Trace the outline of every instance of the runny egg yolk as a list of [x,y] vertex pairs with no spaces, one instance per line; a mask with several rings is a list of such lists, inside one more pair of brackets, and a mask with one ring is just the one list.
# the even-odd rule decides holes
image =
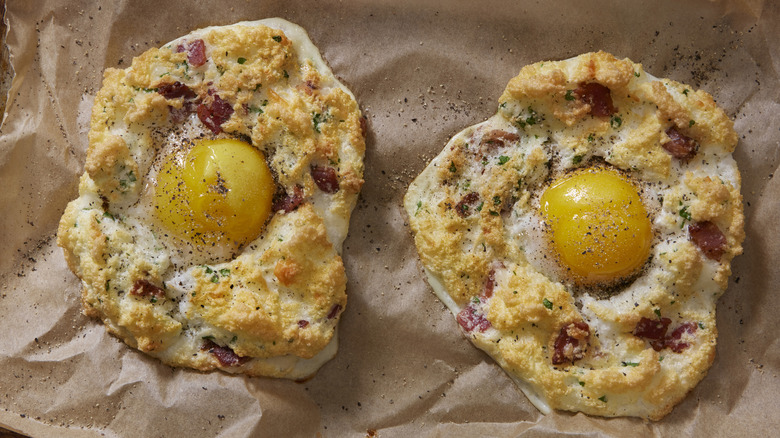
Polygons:
[[608,283],[624,279],[636,272],[648,259],[652,236],[651,223],[635,186],[625,177],[616,171],[605,167],[597,167],[574,172],[554,182],[542,195],[540,208],[547,221],[552,237],[552,243],[564,268],[570,269],[575,281],[581,284]]
[[231,139],[199,140],[186,154],[172,155],[164,162],[158,175],[154,198],[154,209],[159,220],[168,230],[178,237],[189,241],[198,246],[212,246],[217,244],[235,247],[248,243],[257,237],[270,213],[274,186],[274,181],[263,156],[257,149],[242,141]]

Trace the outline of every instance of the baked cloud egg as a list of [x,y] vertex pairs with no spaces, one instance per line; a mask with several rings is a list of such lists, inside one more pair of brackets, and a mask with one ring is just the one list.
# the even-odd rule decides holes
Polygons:
[[346,278],[340,252],[362,181],[366,125],[353,95],[332,73],[303,29],[279,18],[201,29],[136,57],[128,69],[107,69],[93,107],[85,171],[80,180],[79,197],[67,206],[58,230],[58,242],[72,271],[82,280],[84,313],[102,320],[109,331],[131,346],[174,366],[297,379],[309,377],[337,352],[337,322],[346,305]]
[[556,408],[603,416],[632,416],[660,420],[704,377],[716,354],[715,305],[727,286],[731,259],[742,252],[744,221],[738,168],[731,155],[738,141],[732,123],[708,94],[672,80],[653,78],[638,64],[598,51],[562,61],[537,63],[523,68],[502,93],[496,115],[455,135],[409,187],[404,202],[421,261],[433,290],[454,315],[465,336],[493,357],[544,414]]

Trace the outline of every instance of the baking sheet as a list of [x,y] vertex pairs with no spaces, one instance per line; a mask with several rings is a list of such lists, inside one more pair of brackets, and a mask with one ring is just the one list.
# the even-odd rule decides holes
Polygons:
[[[164,436],[384,436],[601,436],[772,435],[780,424],[780,412],[774,404],[780,389],[780,327],[775,323],[780,307],[773,293],[780,282],[778,220],[780,144],[779,91],[780,5],[769,1],[582,1],[544,2],[522,1],[247,1],[198,2],[121,1],[103,2],[46,0],[34,2],[12,1],[7,5],[8,43],[14,73],[0,135],[0,242],[0,425],[34,436]],[[526,64],[547,59],[561,59],[592,50],[604,50],[642,63],[647,71],[709,91],[733,119],[741,140],[735,155],[742,173],[747,233],[744,255],[734,259],[731,283],[718,308],[719,352],[707,376],[665,420],[605,419],[567,413],[540,414],[493,361],[466,341],[445,306],[437,301],[424,279],[400,202],[408,184],[459,130],[492,116],[504,86]],[[105,67],[128,67],[132,57],[199,27],[277,16],[304,26],[334,71],[353,91],[369,120],[364,187],[344,246],[349,302],[341,321],[339,354],[306,383],[172,369],[125,346],[80,313],[79,285],[55,243],[56,225],[67,202],[75,197],[85,155],[89,110]]]

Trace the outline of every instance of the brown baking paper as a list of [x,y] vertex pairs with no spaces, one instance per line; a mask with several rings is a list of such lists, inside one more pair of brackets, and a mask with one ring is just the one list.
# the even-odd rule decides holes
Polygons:
[[[779,82],[780,6],[772,1],[568,1],[564,2],[472,1],[230,1],[210,2],[15,0],[7,3],[8,43],[14,73],[0,139],[0,424],[28,435],[66,437],[117,436],[184,437],[305,436],[550,436],[559,434],[597,436],[769,436],[777,432],[780,355],[780,306],[774,292],[780,282],[779,178],[773,178],[780,162]],[[718,305],[719,351],[709,374],[670,415],[657,423],[628,418],[606,419],[567,413],[540,414],[491,359],[471,345],[461,334],[453,317],[426,284],[400,203],[407,186],[455,133],[492,115],[505,85],[525,64],[568,57],[599,49],[643,63],[646,71],[709,91],[733,119],[741,140],[735,155],[742,173],[747,233],[744,255],[735,259],[731,284]],[[128,347],[80,313],[80,282],[67,268],[54,233],[65,204],[77,195],[77,178],[83,170],[90,107],[106,67],[128,67],[132,57],[200,27],[278,16],[305,27],[335,73],[352,89],[369,120],[365,183],[344,247],[349,302],[341,322],[339,353],[314,378],[302,383],[173,369]]]

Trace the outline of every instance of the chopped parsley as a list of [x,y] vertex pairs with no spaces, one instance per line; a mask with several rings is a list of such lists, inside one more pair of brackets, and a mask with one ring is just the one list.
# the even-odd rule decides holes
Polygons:
[[573,90],[567,90],[565,96],[565,100],[570,101],[576,100],[575,99],[575,98],[572,93],[573,93]]
[[219,281],[219,275],[215,273],[214,274],[210,280],[213,283],[218,283]]
[[509,157],[507,156],[502,156],[504,155],[500,156],[499,156],[498,160],[498,164],[501,165],[502,165],[508,162],[509,161]]
[[698,327],[703,330],[705,329],[704,324],[700,322],[698,322]]
[[277,42],[281,42],[282,38],[281,36],[272,36],[272,39]]
[[474,296],[474,298],[473,296],[471,300],[472,302],[472,303],[476,304],[480,303],[480,299],[478,297]]
[[635,71],[634,74],[635,77],[640,77],[640,73]]
[[582,161],[583,157],[582,153],[577,155],[575,155],[572,160],[573,164],[577,165],[578,164]]
[[422,204],[422,202],[421,201],[418,201],[416,205],[417,207],[417,208],[415,212],[415,217],[419,212],[421,208]]
[[482,209],[484,204],[484,201],[480,203],[476,208],[477,211],[481,212]]
[[687,96],[689,91],[688,89],[684,89],[682,93],[683,94],[686,96]]
[[224,277],[229,275],[230,273],[230,269],[226,268],[222,268],[224,269],[220,269],[219,273]]
[[325,122],[325,118],[322,114],[314,112],[313,111],[312,116],[313,127],[316,132],[318,133],[322,132],[319,125]]
[[499,216],[499,213],[495,211],[491,210],[489,212],[490,215],[495,216]]
[[553,303],[546,298],[544,298],[543,301],[543,306],[549,310],[551,310],[553,306]]
[[237,60],[238,64],[244,64],[246,62],[246,58],[240,57]]
[[283,77],[285,78],[289,78],[289,75],[287,71],[285,70],[283,70]]
[[607,401],[606,395],[602,395],[602,396],[597,399],[603,402],[606,403]]
[[493,204],[496,205],[500,205],[501,203],[501,199],[499,195],[493,197]]
[[589,142],[593,142],[595,139],[592,133],[588,135],[587,140]]
[[692,217],[689,211],[687,206],[684,206],[683,208],[679,210],[679,214],[683,219],[680,228],[683,228],[685,224],[687,221],[691,221]]
[[622,361],[622,366],[628,366],[635,367],[639,365],[639,362],[630,362]]
[[619,128],[622,124],[622,120],[621,118],[617,116],[613,116],[610,121],[610,125],[614,128]]
[[694,126],[696,122],[694,121],[696,120],[690,120],[689,123],[689,127],[690,127]]
[[654,309],[654,312],[658,318],[661,318],[661,313],[659,308],[655,308],[657,309]]

